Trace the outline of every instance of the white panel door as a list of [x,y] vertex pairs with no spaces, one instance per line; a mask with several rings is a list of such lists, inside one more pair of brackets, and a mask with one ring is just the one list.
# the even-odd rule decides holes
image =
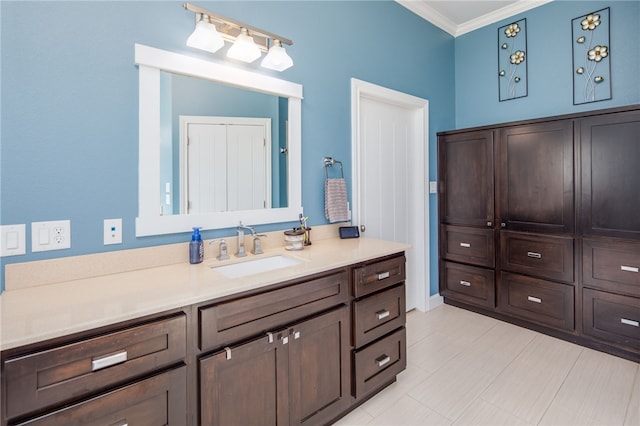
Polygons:
[[354,160],[354,224],[360,225],[362,236],[407,243],[413,247],[406,252],[407,261],[406,300],[407,310],[413,309],[428,310],[428,255],[427,167],[427,100],[355,80],[352,84],[354,132],[353,150]]
[[228,165],[227,173],[228,177],[228,211],[262,209],[267,207],[267,200],[266,159],[267,155],[265,143],[265,126],[245,125],[231,125],[227,127]]
[[237,117],[203,117],[181,116],[181,138],[183,146],[181,153],[181,212],[200,213],[263,209],[271,207],[271,128],[269,119]]
[[187,150],[188,176],[185,188],[188,194],[185,209],[188,213],[198,213],[227,211],[227,126],[215,124],[188,123],[188,146]]

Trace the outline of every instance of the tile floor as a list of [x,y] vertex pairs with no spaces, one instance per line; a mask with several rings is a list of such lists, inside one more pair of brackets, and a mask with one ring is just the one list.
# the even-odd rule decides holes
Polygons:
[[412,311],[407,316],[408,366],[395,383],[339,421],[335,426],[372,425],[553,425],[570,426],[613,425],[640,426],[640,364],[602,353],[487,317],[443,304],[427,313]]

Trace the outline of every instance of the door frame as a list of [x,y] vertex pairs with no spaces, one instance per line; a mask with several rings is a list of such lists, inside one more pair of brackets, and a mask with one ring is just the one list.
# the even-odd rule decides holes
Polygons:
[[415,253],[415,258],[425,260],[412,265],[407,266],[409,272],[414,271],[418,283],[417,288],[417,299],[414,304],[419,311],[429,311],[430,305],[429,234],[428,183],[429,170],[428,153],[428,100],[363,81],[352,77],[351,82],[352,161],[352,175],[353,195],[352,200],[353,222],[358,224],[361,218],[360,193],[361,189],[360,178],[361,133],[360,124],[361,100],[366,99],[376,101],[405,108],[413,112],[414,134],[413,148],[418,155],[414,156],[414,163],[410,165],[411,178],[418,183],[412,195],[416,201],[415,208],[409,215],[414,230],[411,250]]

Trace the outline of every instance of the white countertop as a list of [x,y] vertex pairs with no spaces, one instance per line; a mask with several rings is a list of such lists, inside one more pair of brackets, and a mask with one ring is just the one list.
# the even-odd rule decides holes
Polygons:
[[[62,336],[226,296],[313,274],[404,251],[411,247],[406,244],[365,238],[342,240],[336,238],[316,241],[302,251],[287,251],[282,248],[267,250],[261,255],[223,261],[208,259],[197,265],[183,263],[145,269],[4,292],[0,297],[0,350],[5,350]],[[228,279],[211,267],[269,256],[283,254],[302,260],[297,265],[258,274]]]

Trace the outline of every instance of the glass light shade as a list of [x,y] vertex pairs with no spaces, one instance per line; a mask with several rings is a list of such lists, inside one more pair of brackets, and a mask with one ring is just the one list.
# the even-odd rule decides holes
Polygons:
[[280,41],[276,40],[261,63],[261,66],[278,71],[282,71],[289,68],[293,66],[293,62],[286,52],[286,51],[282,46]]
[[207,20],[201,19],[196,25],[194,32],[189,37],[186,42],[187,46],[207,51],[214,53],[224,46],[224,41],[216,29],[215,25],[206,21]]
[[250,63],[254,61],[261,56],[260,48],[255,43],[252,37],[248,35],[247,30],[242,27],[241,32],[234,43],[228,51],[227,55],[228,57]]

